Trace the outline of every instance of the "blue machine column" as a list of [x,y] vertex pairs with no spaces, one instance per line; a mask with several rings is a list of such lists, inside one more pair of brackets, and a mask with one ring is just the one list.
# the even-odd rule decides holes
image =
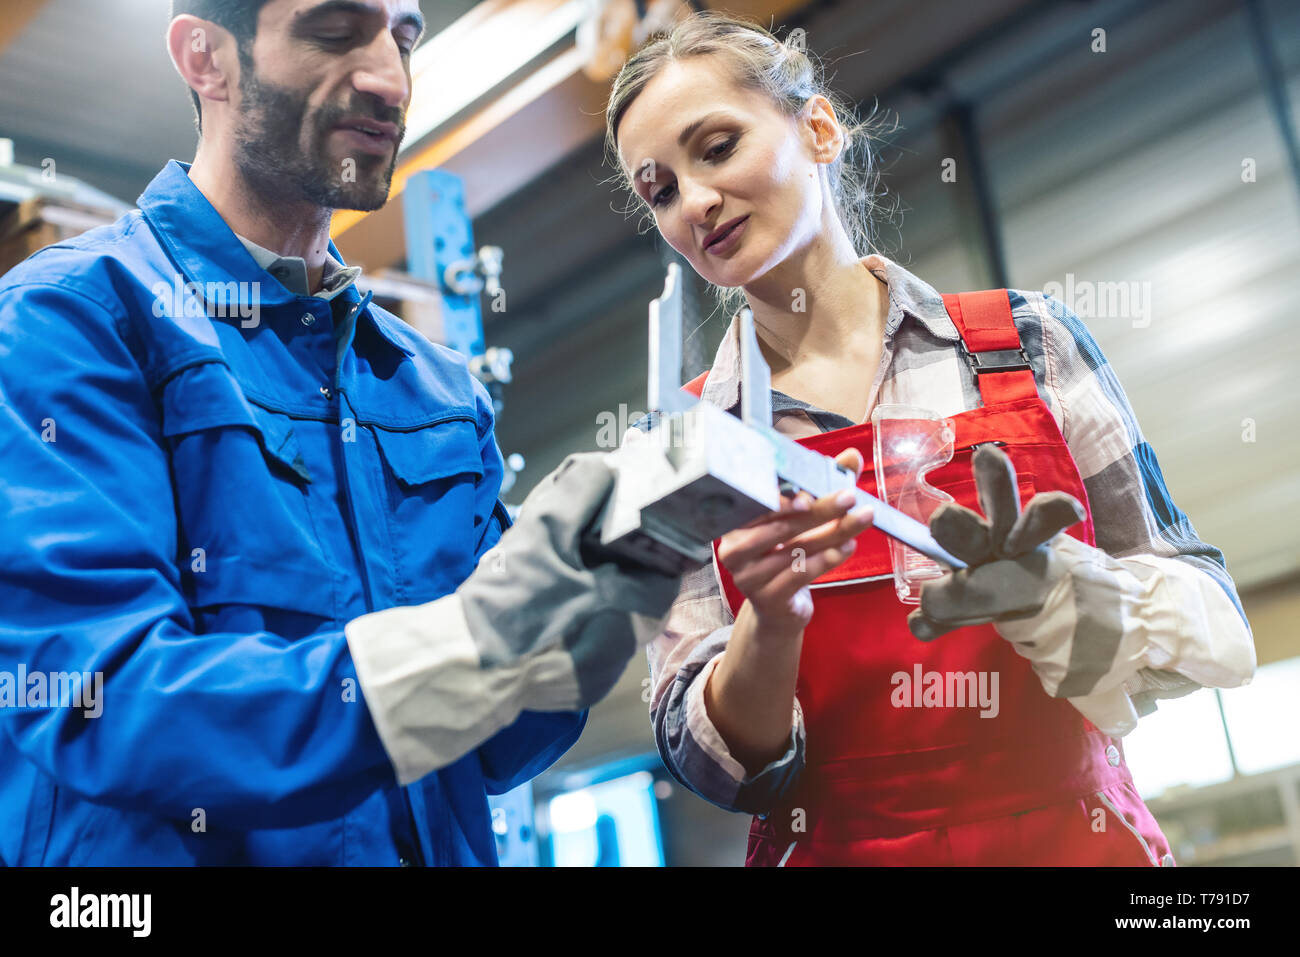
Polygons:
[[[500,250],[488,247],[481,251],[475,249],[472,225],[465,208],[463,183],[456,175],[437,169],[421,171],[408,180],[403,195],[408,274],[437,285],[442,297],[444,344],[467,356],[472,371],[487,385],[500,412],[500,384],[509,381],[509,350],[495,350],[485,355],[480,293],[486,286],[491,294],[500,268]],[[532,784],[528,782],[505,794],[488,797],[500,863],[505,866],[534,866],[538,863]],[[515,467],[522,468],[522,460],[512,464],[508,459],[503,494],[513,482]]]
[[407,272],[416,277],[437,284],[442,291],[445,344],[470,357],[484,353],[483,330],[479,294],[484,282],[461,281],[473,270],[478,258],[474,245],[471,221],[465,211],[463,184],[458,176],[437,169],[421,171],[409,179],[403,193],[404,230],[407,254]]

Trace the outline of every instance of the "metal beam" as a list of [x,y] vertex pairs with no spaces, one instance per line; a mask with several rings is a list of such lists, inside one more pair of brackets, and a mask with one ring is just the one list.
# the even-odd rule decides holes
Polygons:
[[539,173],[591,139],[603,130],[603,89],[583,75],[575,53],[566,53],[454,126],[433,137],[398,165],[387,205],[370,214],[342,210],[334,216],[331,232],[346,258],[372,270],[400,262],[405,256],[400,204],[395,203],[410,177],[423,169],[440,168],[459,175],[465,182],[466,210],[472,219],[534,179]]
[[1255,58],[1260,71],[1262,84],[1286,151],[1295,187],[1300,191],[1300,144],[1292,117],[1285,75],[1280,63],[1269,28],[1263,4],[1260,0],[1246,0],[1243,4],[1245,16]]
[[6,0],[4,14],[0,21],[0,53],[7,49],[39,11],[45,6],[47,0]]
[[[432,53],[427,53],[417,82],[431,88],[470,89],[461,109],[444,103],[435,113],[442,117],[399,163],[386,206],[370,214],[341,210],[334,218],[330,232],[346,258],[372,270],[393,265],[403,259],[401,212],[396,200],[412,174],[435,166],[453,172],[465,181],[466,210],[472,219],[521,188],[582,145],[602,136],[609,84],[594,82],[583,73],[583,56],[571,42],[555,55],[544,31],[565,20],[573,5],[562,0],[489,0],[448,28],[457,55],[454,63],[499,63],[504,51],[520,47],[512,38],[531,29],[543,31],[538,46],[518,55],[537,57],[536,63],[516,62],[512,68],[525,74],[493,87],[490,79],[470,83]],[[782,17],[805,5],[804,0],[736,0],[725,5],[730,12],[762,21]],[[443,38],[442,34],[424,45],[432,50]],[[544,45],[548,53],[537,56]]]
[[968,244],[979,250],[988,288],[1006,288],[1009,284],[1002,227],[997,204],[985,163],[973,106],[966,102],[955,102],[944,127],[950,150],[956,161],[956,183],[959,193],[958,211],[977,241]]

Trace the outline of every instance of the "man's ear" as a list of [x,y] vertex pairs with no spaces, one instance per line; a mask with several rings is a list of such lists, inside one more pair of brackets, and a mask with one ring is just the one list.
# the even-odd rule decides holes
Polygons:
[[800,114],[800,120],[808,139],[814,160],[820,163],[829,164],[839,157],[844,148],[845,142],[844,132],[835,113],[833,106],[825,96],[818,94],[810,98],[804,105]]
[[184,81],[203,99],[217,101],[229,101],[232,88],[237,80],[238,60],[236,44],[233,36],[224,28],[210,21],[186,14],[175,17],[170,23],[167,34],[168,50],[174,66]]

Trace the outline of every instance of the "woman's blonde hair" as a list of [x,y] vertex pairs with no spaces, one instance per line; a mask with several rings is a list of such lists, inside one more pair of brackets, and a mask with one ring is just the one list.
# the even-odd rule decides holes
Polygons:
[[[787,115],[796,115],[811,97],[820,94],[830,101],[844,133],[844,149],[828,170],[836,211],[858,255],[877,252],[876,221],[892,217],[893,210],[885,207],[876,156],[872,150],[874,136],[886,131],[876,109],[864,120],[859,120],[852,106],[825,86],[822,64],[806,51],[801,30],[791,31],[784,42],[757,23],[706,10],[683,18],[668,32],[651,37],[628,59],[614,80],[606,110],[606,149],[621,185],[631,191],[631,181],[617,154],[617,132],[625,113],[647,84],[669,63],[714,54],[731,66],[739,85],[764,93]],[[743,298],[742,290],[714,287],[723,307],[739,305]]]

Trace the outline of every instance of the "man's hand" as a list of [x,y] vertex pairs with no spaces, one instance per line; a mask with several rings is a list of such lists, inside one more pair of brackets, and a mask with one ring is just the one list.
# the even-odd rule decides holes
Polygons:
[[588,565],[580,547],[583,537],[600,515],[613,486],[613,473],[603,453],[572,454],[537,486],[524,501],[516,524],[481,559],[476,569],[457,591],[472,635],[484,665],[508,663],[537,650],[553,647],[565,650],[572,659],[583,708],[607,695],[638,648],[657,634],[679,590],[681,578],[607,561]]

